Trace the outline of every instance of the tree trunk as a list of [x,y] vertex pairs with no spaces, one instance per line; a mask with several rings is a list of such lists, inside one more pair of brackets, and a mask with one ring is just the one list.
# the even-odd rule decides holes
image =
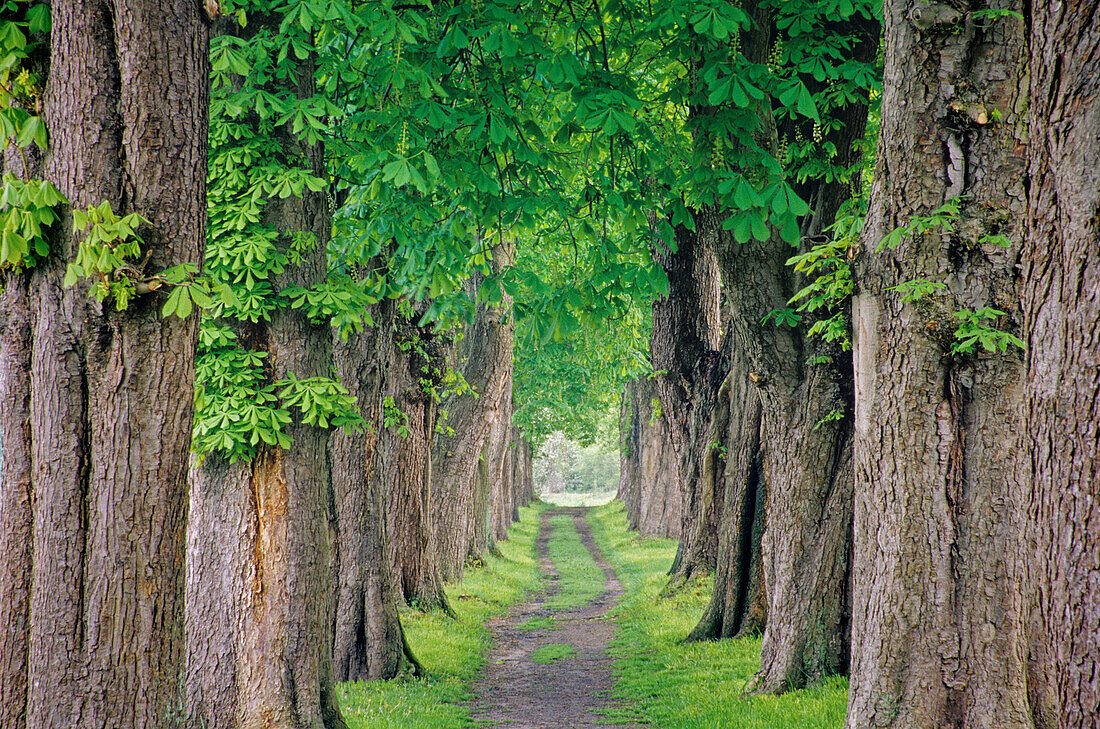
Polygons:
[[[1017,315],[1016,253],[985,238],[989,234],[1015,235],[1026,191],[1019,135],[1021,99],[1017,86],[1024,80],[1021,23],[1013,18],[977,18],[945,6],[893,1],[884,3],[886,60],[881,135],[874,185],[857,261],[859,277],[854,312],[856,508],[854,525],[852,670],[847,727],[1031,727],[1026,695],[1020,588],[1015,580],[1018,516],[1013,500],[1009,444],[1019,428],[1021,362],[1017,351],[953,353],[959,311],[992,307],[1010,313],[1002,327],[1014,327]],[[937,226],[903,235],[895,249],[879,245],[890,232],[959,195],[966,195],[953,231]],[[892,287],[914,280],[938,282],[945,288],[908,300]]]
[[[190,727],[265,727],[345,729],[334,691],[332,657],[334,616],[335,525],[327,430],[295,421],[281,429],[292,441],[286,450],[260,442],[254,459],[231,462],[217,453],[193,463],[187,565],[188,719]],[[326,323],[312,322],[304,310],[282,306],[271,312],[270,321],[236,321],[240,345],[265,353],[264,374],[268,381],[330,376],[333,370],[331,331]],[[325,194],[306,191],[302,196],[266,200],[261,222],[278,233],[278,245],[289,250],[296,232],[312,233],[314,240],[294,263],[269,278],[274,292],[294,285],[309,288],[327,279],[326,247],[331,226]],[[323,177],[323,150],[319,144],[308,145],[283,125],[271,135],[287,164],[300,166]],[[313,67],[308,59],[299,66],[296,79],[285,82],[300,99],[313,96]],[[270,15],[251,17],[249,31],[277,22]]]
[[[763,580],[746,578],[742,567],[736,582],[722,577],[716,601],[728,596],[734,602],[708,610],[711,625],[700,624],[700,633],[737,630],[737,601],[747,599],[735,584],[747,584],[755,597],[766,586],[767,611],[755,611],[747,629],[767,617],[761,652],[761,669],[752,686],[756,692],[777,692],[800,688],[846,668],[848,661],[848,596],[852,502],[851,430],[851,373],[839,346],[808,338],[809,323],[793,327],[768,321],[771,312],[784,308],[802,284],[785,262],[795,251],[775,231],[765,244],[740,245],[731,234],[722,230],[716,247],[731,317],[730,330],[736,351],[732,358],[746,369],[733,375],[753,382],[760,401],[760,429],[737,434],[750,442],[727,446],[737,454],[737,472],[730,474],[732,514],[723,538],[744,540],[755,531],[745,510],[751,500],[741,484],[755,482],[756,498],[766,498],[766,528],[761,537]],[[843,182],[810,179],[798,185],[798,193],[813,206],[800,223],[801,234],[812,239],[829,226],[849,191]],[[856,159],[855,144],[862,136],[868,103],[863,99],[831,112],[845,124],[830,134],[839,166],[849,167]],[[746,7],[760,30],[743,38],[743,51],[747,57],[762,63],[772,45],[771,30],[774,24],[767,11],[755,3]],[[877,25],[868,23],[853,26],[849,33],[859,39],[848,51],[857,63],[869,60],[877,44]],[[761,109],[758,137],[777,150],[778,133],[788,136],[791,129],[776,130],[774,116]],[[725,553],[751,566],[754,555],[729,545]],[[749,454],[756,436],[762,456],[758,468]],[[717,617],[732,612],[729,627]]]
[[726,449],[724,481],[725,503],[723,507],[719,536],[719,552],[711,601],[699,623],[688,636],[689,641],[718,639],[758,634],[764,629],[767,615],[767,594],[764,581],[761,542],[764,529],[766,496],[762,475],[761,410],[758,393],[748,377],[748,368],[736,359],[724,386],[729,402],[728,430],[722,441]]
[[[468,557],[479,558],[489,546],[489,510],[491,499],[487,490],[488,476],[480,462],[493,427],[503,415],[511,389],[514,325],[511,314],[511,296],[504,295],[501,304],[483,306],[462,338],[459,368],[473,392],[461,393],[445,401],[442,407],[449,412],[445,424],[448,434],[441,434],[435,441],[433,456],[437,465],[432,478],[433,513],[437,515],[436,533],[440,551],[440,569],[445,580],[457,580]],[[513,264],[515,244],[505,239],[492,249],[492,265],[498,273]],[[475,293],[481,282],[476,275],[469,283]]]
[[677,251],[655,250],[655,257],[669,278],[669,295],[654,302],[651,356],[664,420],[668,427],[668,438],[678,458],[677,467],[682,507],[680,545],[671,572],[670,586],[677,587],[698,572],[713,572],[717,558],[717,536],[722,500],[720,475],[725,468],[720,449],[712,447],[722,426],[717,424],[718,394],[728,368],[728,352],[719,351],[719,279],[712,241],[717,222],[697,220],[695,232],[679,225],[675,230]]
[[518,427],[512,425],[512,446],[514,451],[512,457],[512,478],[513,484],[515,509],[513,513],[513,521],[519,521],[518,508],[525,507],[535,500],[532,466],[532,447],[530,443]]
[[1077,729],[1100,726],[1100,556],[1100,433],[1095,395],[1100,389],[1100,352],[1094,327],[1100,319],[1100,96],[1100,30],[1096,0],[1064,6],[1047,3],[1030,3],[1029,191],[1023,251],[1023,307],[1028,348],[1023,449],[1027,455],[1021,480],[1025,523],[1026,603],[1031,607],[1032,663],[1028,682],[1038,726]]
[[[0,347],[0,427],[4,457],[0,507],[0,727],[75,726],[152,727],[173,725],[178,717],[183,661],[183,573],[187,459],[190,437],[197,319],[161,318],[159,295],[139,295],[122,310],[90,300],[86,284],[64,289],[61,280],[83,234],[70,229],[68,210],[61,210],[63,220],[49,236],[51,254],[29,271],[5,273],[3,337]],[[202,259],[206,217],[202,172],[206,152],[208,35],[193,3],[166,8],[151,2],[71,3],[52,4],[52,33],[42,115],[52,143],[36,169],[20,171],[51,182],[80,210],[107,201],[119,215],[137,211],[153,223],[141,231],[147,273]]]
[[387,367],[387,389],[390,425],[382,431],[383,470],[386,484],[386,509],[391,569],[398,596],[407,603],[425,611],[439,607],[449,610],[439,574],[436,542],[433,523],[438,512],[430,511],[433,464],[432,446],[436,433],[437,409],[433,390],[442,380],[445,360],[441,336],[432,330],[432,325],[422,327],[415,324],[421,313],[414,311],[396,316],[394,336]]
[[490,509],[491,537],[493,541],[506,540],[514,509],[511,483],[508,476],[511,472],[512,465],[510,461],[510,439],[512,427],[512,381],[509,375],[504,398],[502,411],[489,437],[489,456],[487,460],[492,498]]
[[332,438],[332,469],[337,519],[338,558],[335,635],[333,658],[335,681],[351,681],[389,679],[399,675],[417,674],[422,671],[407,645],[398,613],[398,602],[389,556],[385,513],[385,474],[380,462],[380,434],[383,429],[383,395],[386,370],[385,357],[393,343],[393,307],[388,302],[376,307],[374,326],[344,339],[337,335],[334,341],[334,357],[341,382],[358,401],[360,413],[366,424],[363,433],[334,432]]
[[660,409],[655,382],[649,378],[629,381],[624,391],[620,423],[623,446],[620,471],[620,499],[626,505],[631,529],[637,529],[642,537],[649,538],[656,537],[679,538],[682,526],[682,497],[678,474],[678,458],[670,442],[667,421]]

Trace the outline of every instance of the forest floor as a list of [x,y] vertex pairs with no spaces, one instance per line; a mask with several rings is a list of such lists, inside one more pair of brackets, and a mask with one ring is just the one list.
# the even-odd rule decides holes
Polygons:
[[708,604],[713,579],[694,580],[674,595],[663,594],[677,542],[669,539],[642,539],[629,529],[620,503],[587,508],[555,507],[541,502],[520,510],[521,518],[482,566],[468,568],[462,580],[445,588],[456,616],[406,609],[402,615],[408,641],[429,675],[411,680],[340,684],[340,707],[351,729],[468,729],[473,726],[566,729],[612,725],[661,729],[840,729],[844,726],[847,680],[836,676],[814,688],[771,697],[744,693],[759,667],[761,640],[753,638],[684,644],[684,640]]
[[493,644],[485,669],[472,688],[474,694],[472,718],[496,727],[522,729],[607,726],[603,714],[611,702],[610,693],[614,684],[613,661],[607,650],[616,630],[607,615],[624,593],[613,569],[596,545],[583,508],[559,508],[541,513],[539,534],[536,544],[539,565],[548,587],[505,615],[489,621]]

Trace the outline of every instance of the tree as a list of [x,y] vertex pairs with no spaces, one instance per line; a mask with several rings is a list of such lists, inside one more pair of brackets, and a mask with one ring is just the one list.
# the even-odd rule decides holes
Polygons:
[[[313,83],[317,52],[305,28],[262,6],[252,7],[240,35],[221,35],[215,42],[210,165],[211,241],[206,260],[208,274],[228,287],[234,296],[214,306],[204,324],[194,445],[199,453],[191,472],[192,515],[188,527],[188,722],[195,726],[321,726],[331,729],[346,728],[337,704],[332,666],[336,518],[329,466],[329,427],[359,423],[355,403],[333,379],[331,314],[318,308],[328,273],[326,246],[332,229],[325,188],[323,149],[313,128],[292,121],[319,103]],[[295,54],[279,53],[296,43]]]
[[1100,352],[1093,329],[1100,315],[1097,281],[1100,274],[1100,220],[1100,169],[1095,163],[1100,144],[1100,98],[1096,82],[1100,77],[1100,30],[1096,25],[1097,2],[1087,2],[1061,8],[1044,2],[1029,5],[1028,189],[1023,238],[1022,305],[1028,350],[1024,394],[1023,459],[1019,499],[1025,515],[1024,563],[1025,604],[1030,606],[1031,664],[1027,679],[1037,726],[1082,729],[1100,724],[1100,640],[1095,629],[1100,595],[1095,577],[1100,571],[1100,508],[1096,497],[1100,456],[1095,395],[1100,384]]
[[338,574],[333,662],[336,681],[348,681],[386,679],[423,671],[407,645],[397,608],[400,597],[395,588],[386,529],[386,471],[382,463],[381,433],[385,427],[384,400],[387,354],[392,352],[394,307],[387,301],[376,306],[368,330],[338,333],[334,341],[334,357],[340,378],[356,401],[366,427],[360,432],[335,431],[332,438],[332,474],[337,516]]
[[[433,455],[438,465],[432,480],[433,513],[437,514],[436,535],[440,549],[440,566],[444,579],[458,579],[468,557],[480,558],[491,549],[490,519],[491,487],[490,471],[499,478],[500,444],[507,430],[502,418],[510,409],[514,326],[509,316],[511,297],[504,293],[497,304],[486,303],[479,310],[473,324],[463,334],[459,359],[454,368],[461,373],[470,391],[458,393],[443,402],[448,412],[448,433],[436,439]],[[502,235],[491,249],[492,271],[500,273],[513,262],[514,244]],[[472,290],[479,288],[481,277],[471,279]]]
[[1025,680],[1024,616],[1019,583],[1014,579],[1019,515],[1012,495],[1012,457],[1006,446],[1019,428],[1022,363],[1015,334],[1019,327],[1016,245],[1026,192],[1020,85],[1024,72],[1024,39],[1016,3],[996,3],[991,11],[963,11],[947,5],[888,2],[883,5],[885,61],[880,144],[867,218],[858,249],[854,321],[856,506],[854,528],[852,659],[848,727],[1031,727]]
[[385,304],[397,308],[391,346],[383,358],[387,373],[386,396],[383,414],[383,460],[380,465],[385,483],[385,508],[390,545],[389,558],[398,596],[408,603],[424,610],[440,607],[448,609],[440,575],[436,523],[441,514],[433,505],[433,470],[439,466],[433,454],[438,418],[437,388],[442,385],[446,363],[446,337],[431,324],[418,324],[424,308],[414,309],[406,300]]
[[[154,727],[177,722],[183,664],[183,575],[187,458],[191,427],[196,317],[161,317],[166,270],[201,261],[206,221],[202,171],[206,153],[208,32],[198,4],[104,3],[4,4],[5,82],[0,102],[4,131],[22,148],[34,143],[45,153],[9,148],[4,157],[4,267],[2,373],[3,478],[0,487],[0,725],[7,727],[91,726]],[[93,286],[75,271],[65,287],[68,266],[93,250],[112,260],[94,273]],[[88,217],[98,221],[99,247],[84,231]],[[26,212],[40,229],[13,228]]]

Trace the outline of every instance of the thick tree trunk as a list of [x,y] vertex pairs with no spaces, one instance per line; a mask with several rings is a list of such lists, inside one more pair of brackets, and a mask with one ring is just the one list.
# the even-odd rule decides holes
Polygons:
[[[441,434],[436,438],[433,455],[437,466],[432,477],[433,513],[439,517],[436,522],[436,534],[440,550],[440,569],[445,580],[455,580],[460,577],[467,558],[477,559],[490,547],[489,512],[491,501],[487,468],[480,459],[484,456],[491,432],[497,423],[503,428],[511,424],[501,422],[511,391],[514,327],[511,315],[511,297],[505,295],[500,305],[481,307],[472,326],[467,329],[461,342],[461,354],[455,368],[460,370],[472,390],[447,399],[442,406],[449,414],[446,424],[449,434]],[[506,240],[493,247],[492,262],[494,271],[502,271],[513,263],[514,244]],[[475,276],[471,283],[471,291],[476,291],[481,282]]]
[[1100,726],[1100,531],[1100,433],[1096,394],[1100,389],[1100,350],[1095,329],[1100,317],[1100,30],[1096,0],[1067,5],[1030,3],[1029,195],[1023,251],[1023,306],[1028,343],[1022,497],[1025,516],[1026,603],[1031,607],[1032,661],[1029,683],[1038,726],[1077,729]]
[[742,361],[735,360],[723,393],[729,400],[728,430],[722,439],[726,451],[725,496],[719,535],[719,553],[711,601],[699,623],[688,636],[688,640],[710,640],[757,634],[764,629],[767,613],[767,595],[764,581],[761,542],[764,529],[766,496],[762,475],[761,424],[761,408],[757,390],[748,377],[748,370]]
[[385,474],[380,462],[380,434],[383,429],[383,400],[386,355],[393,343],[393,306],[382,303],[374,312],[375,325],[359,333],[351,333],[346,340],[337,335],[334,341],[334,357],[339,378],[357,400],[366,426],[361,433],[334,432],[332,438],[332,470],[337,520],[338,571],[336,581],[336,615],[333,658],[335,681],[375,680],[422,672],[406,643],[398,612],[398,603],[389,555],[385,513]]
[[682,494],[678,477],[679,461],[669,438],[668,425],[663,413],[654,403],[659,403],[655,382],[649,378],[629,381],[624,391],[620,422],[622,448],[620,472],[620,499],[627,508],[630,528],[637,529],[642,537],[656,537],[679,538],[682,527]]
[[393,405],[388,405],[390,425],[382,431],[383,472],[385,480],[386,512],[391,570],[398,597],[408,604],[426,611],[439,607],[448,609],[439,572],[434,522],[438,512],[431,512],[432,474],[435,466],[432,451],[438,413],[432,389],[441,382],[445,363],[442,337],[429,326],[422,327],[415,324],[421,313],[414,312],[409,315],[397,314],[393,342],[388,359],[386,392]]
[[[734,580],[722,575],[715,603],[699,627],[700,634],[757,628],[766,612],[760,671],[752,685],[755,691],[778,692],[801,687],[846,668],[848,661],[849,570],[852,509],[851,424],[851,372],[839,347],[807,338],[809,323],[794,328],[767,321],[770,312],[786,307],[801,285],[785,262],[794,251],[776,233],[764,244],[742,245],[723,230],[716,245],[730,313],[736,377],[750,379],[759,397],[760,427],[736,435],[750,441],[726,446],[737,455],[737,469],[729,474],[731,512],[722,538],[750,544],[759,515],[746,512],[766,500],[766,528],[761,537],[763,584],[752,568],[754,548],[725,544],[725,554],[741,560]],[[848,191],[844,183],[810,179],[799,185],[799,194],[813,206],[801,222],[802,234],[813,237],[829,226]],[[855,159],[855,143],[862,135],[867,103],[863,100],[833,112],[846,126],[829,134],[840,166],[849,166]],[[744,36],[742,49],[747,57],[762,62],[773,44],[768,31],[774,24],[762,7],[755,3],[745,6],[761,30]],[[853,27],[849,33],[861,39],[850,51],[854,60],[868,61],[877,45],[877,26]],[[735,608],[751,594],[756,599],[766,586],[767,611],[753,608],[750,623],[738,628],[737,621],[751,617]],[[769,145],[777,145],[775,121],[768,110],[761,110],[759,136]],[[754,464],[752,440],[759,437],[759,465]],[[736,401],[741,385],[730,382]],[[755,496],[741,490],[752,483]],[[729,626],[718,616],[730,614]]]
[[[332,658],[334,615],[335,525],[327,430],[296,422],[281,429],[292,440],[287,450],[261,443],[253,460],[233,463],[213,453],[192,466],[187,568],[188,719],[190,727],[259,727],[345,729],[334,690]],[[270,321],[237,322],[239,343],[265,354],[265,374],[271,381],[332,375],[332,336],[327,324],[312,322],[304,311],[282,306],[271,313]],[[326,247],[331,227],[325,194],[305,191],[304,196],[267,200],[262,222],[279,233],[279,245],[290,248],[294,232],[311,232],[316,243],[270,282],[276,292],[292,285],[311,288],[327,277]],[[307,145],[283,126],[273,135],[289,164],[299,164],[317,176],[324,175],[321,145]],[[311,63],[304,62],[299,69],[294,91],[302,99],[313,95]],[[273,19],[258,17],[251,20],[258,28]]]
[[[1021,100],[1017,87],[1024,78],[1021,23],[1013,18],[976,18],[947,6],[894,1],[884,3],[886,57],[880,146],[870,208],[860,244],[858,289],[854,309],[856,507],[854,525],[852,670],[847,727],[997,727],[1003,729],[1032,726],[1027,705],[1021,595],[1016,579],[1018,514],[1013,500],[1010,445],[1019,426],[1021,361],[1018,352],[953,354],[958,311],[992,307],[1010,313],[1002,328],[1014,328],[1017,309],[1016,251],[993,244],[984,234],[1016,235],[1026,190],[1019,135]],[[953,231],[940,227],[904,235],[896,248],[879,249],[886,234],[959,195],[966,195]],[[942,283],[945,288],[908,301],[893,287],[915,279]],[[996,4],[1014,12],[1018,4]]]
[[719,305],[720,285],[713,245],[717,222],[697,220],[695,232],[679,225],[675,230],[677,251],[655,250],[655,257],[669,277],[669,295],[654,302],[651,353],[657,391],[672,448],[678,457],[677,468],[681,494],[681,518],[680,546],[672,567],[670,586],[676,587],[700,572],[713,572],[717,559],[717,536],[723,497],[721,492],[724,461],[721,449],[712,447],[724,426],[717,423],[719,390],[728,370],[728,352],[719,351]]
[[[196,319],[160,318],[160,296],[138,296],[122,311],[89,299],[87,286],[64,288],[61,281],[83,235],[62,222],[51,236],[51,255],[29,271],[5,275],[3,339],[0,343],[0,419],[4,458],[0,502],[0,727],[160,727],[178,721],[183,663],[183,573],[187,456],[190,441]],[[202,258],[206,219],[203,173],[206,152],[208,36],[195,4],[166,7],[150,2],[80,3],[53,3],[50,57],[42,115],[52,143],[33,175],[52,182],[78,209],[108,201],[117,213],[139,212],[153,223],[142,234],[149,273]]]

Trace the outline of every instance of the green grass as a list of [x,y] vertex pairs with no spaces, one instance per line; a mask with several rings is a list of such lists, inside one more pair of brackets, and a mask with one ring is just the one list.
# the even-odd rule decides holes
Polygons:
[[490,617],[501,613],[529,592],[542,586],[534,546],[538,530],[540,512],[549,507],[539,504],[534,507],[520,510],[521,520],[511,528],[508,541],[498,543],[503,557],[488,557],[485,566],[467,570],[461,583],[447,586],[447,594],[458,619],[452,620],[439,611],[425,614],[414,611],[402,612],[402,620],[412,651],[430,673],[429,678],[403,681],[346,683],[338,687],[342,713],[352,729],[449,729],[473,726],[468,709],[459,703],[470,698],[469,686],[486,659],[490,636],[485,624]]
[[573,517],[565,515],[550,516],[551,534],[548,546],[549,556],[560,576],[559,583],[560,591],[546,602],[546,607],[553,610],[570,610],[580,607],[597,598],[603,593],[604,576],[602,570],[594,562],[591,555],[581,542],[573,523]]
[[543,664],[550,664],[562,659],[571,657],[575,654],[575,650],[573,646],[569,644],[549,644],[535,649],[531,654],[531,660],[536,663]]
[[553,630],[559,627],[554,616],[546,617],[534,617],[517,626],[520,629],[525,631],[546,630]]
[[667,582],[666,571],[675,554],[676,542],[668,539],[640,540],[627,531],[621,505],[614,503],[588,512],[597,544],[615,568],[626,592],[614,615],[618,628],[611,652],[616,656],[616,684],[613,695],[623,706],[607,711],[610,721],[638,720],[663,729],[840,729],[844,723],[847,695],[847,679],[831,677],[822,687],[773,696],[746,696],[742,692],[759,667],[760,639],[729,640],[685,645],[680,642],[697,622],[707,604],[711,588],[708,580],[698,580],[672,597],[658,601],[657,595]]

